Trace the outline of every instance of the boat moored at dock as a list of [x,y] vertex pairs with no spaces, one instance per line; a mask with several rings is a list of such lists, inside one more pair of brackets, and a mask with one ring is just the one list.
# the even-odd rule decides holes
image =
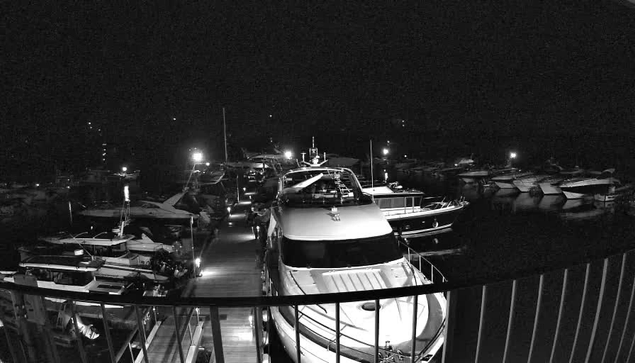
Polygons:
[[449,231],[455,221],[469,203],[462,199],[448,200],[438,197],[426,197],[422,191],[411,189],[400,188],[394,185],[363,188],[363,192],[372,196],[374,201],[378,205],[391,226],[395,234],[405,238],[416,238]]
[[[368,194],[364,194],[354,173],[350,169],[314,166],[293,170],[282,176],[277,200],[272,207],[265,260],[266,292],[270,295],[305,295],[382,289],[430,284],[430,280],[403,257],[398,241],[381,211]],[[418,299],[379,299],[379,305],[374,301],[341,304],[340,353],[342,362],[374,361],[379,359],[411,360],[410,351],[415,351],[414,361],[430,361],[443,344],[446,313],[446,301],[442,294],[420,295]],[[270,311],[281,340],[289,356],[297,361],[296,348],[299,344],[302,362],[332,362],[336,360],[336,311],[335,303],[294,307],[272,307]],[[380,310],[379,341],[386,344],[378,350],[380,357],[375,357],[375,316]],[[414,334],[412,320],[416,315],[416,323]],[[414,335],[416,346],[411,345]]]

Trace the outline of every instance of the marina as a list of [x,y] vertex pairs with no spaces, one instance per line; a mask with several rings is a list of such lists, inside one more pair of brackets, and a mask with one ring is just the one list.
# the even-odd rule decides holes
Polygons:
[[295,4],[258,2],[249,4],[73,2],[61,5],[14,1],[4,5],[4,106],[0,119],[0,363],[512,363],[635,363],[635,160],[633,156],[635,77],[635,0],[603,2],[541,2],[513,3],[424,1],[416,4],[357,2]]

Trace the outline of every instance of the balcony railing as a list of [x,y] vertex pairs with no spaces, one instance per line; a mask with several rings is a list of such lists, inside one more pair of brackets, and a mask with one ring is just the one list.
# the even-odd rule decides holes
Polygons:
[[[262,344],[273,335],[264,309],[274,306],[290,306],[298,335],[303,328],[298,324],[302,305],[331,304],[386,299],[444,292],[447,300],[448,318],[445,327],[445,344],[434,360],[442,362],[634,362],[635,318],[633,302],[635,293],[635,251],[628,251],[563,268],[545,271],[521,272],[494,279],[454,282],[436,278],[434,284],[402,288],[334,294],[294,296],[218,297],[139,297],[74,293],[0,282],[0,289],[5,299],[0,309],[4,339],[0,339],[0,359],[5,362],[164,362],[192,362],[196,361],[235,362],[274,360],[272,349]],[[51,303],[46,299],[51,297],[65,299],[69,316],[75,316],[81,310],[80,319],[71,319],[66,327],[59,327],[59,311],[50,310]],[[375,354],[375,362],[410,361],[411,351],[405,358]],[[100,336],[93,340],[76,333],[90,323]],[[336,338],[330,345],[338,363],[342,352],[339,334],[335,334]],[[295,361],[306,361],[301,347],[296,347]],[[375,353],[381,352],[384,343],[375,338]],[[381,311],[377,308],[375,317],[377,330]],[[336,313],[336,330],[340,329],[340,316]],[[116,310],[109,306],[122,306]]]

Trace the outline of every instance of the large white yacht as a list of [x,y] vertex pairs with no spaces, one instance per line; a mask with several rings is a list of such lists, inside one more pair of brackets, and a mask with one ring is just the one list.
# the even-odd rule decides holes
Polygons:
[[[293,170],[280,178],[277,200],[273,205],[268,233],[265,277],[267,293],[271,295],[309,295],[404,287],[433,283],[404,257],[392,229],[379,208],[368,195],[364,194],[356,177],[350,169],[321,167],[316,164]],[[379,359],[410,360],[414,309],[412,297],[381,299],[378,307],[373,300],[340,304],[340,348],[341,362],[354,362],[375,361],[375,313],[379,309]],[[299,336],[302,362],[336,362],[335,304],[298,306]],[[419,296],[416,310],[417,324],[415,330],[416,341],[414,362],[426,362],[431,360],[443,344],[446,318],[446,302],[442,293]],[[285,349],[295,361],[297,354],[294,306],[271,308],[273,320]]]

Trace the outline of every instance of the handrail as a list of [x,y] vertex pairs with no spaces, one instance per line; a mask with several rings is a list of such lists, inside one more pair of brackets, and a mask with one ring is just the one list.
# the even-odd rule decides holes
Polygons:
[[409,263],[411,260],[411,253],[418,257],[419,263],[418,269],[423,273],[422,261],[426,262],[430,267],[430,274],[429,279],[435,284],[434,278],[435,272],[442,277],[442,283],[445,283],[447,280],[443,273],[431,262],[418,252],[405,243],[400,237],[398,240],[401,245],[407,248],[408,258]]
[[587,257],[584,261],[579,261],[575,264],[569,263],[561,263],[548,267],[519,270],[505,275],[486,275],[473,278],[469,280],[456,280],[449,282],[386,289],[337,293],[282,296],[247,296],[225,297],[192,297],[170,296],[166,297],[88,294],[80,292],[63,291],[16,284],[0,280],[0,289],[20,292],[33,295],[61,298],[80,301],[126,305],[181,306],[243,307],[266,306],[279,306],[302,305],[353,302],[364,300],[387,299],[408,296],[429,294],[523,278],[561,269],[582,265],[589,262],[628,252],[633,248],[620,251],[615,251],[604,256]]

